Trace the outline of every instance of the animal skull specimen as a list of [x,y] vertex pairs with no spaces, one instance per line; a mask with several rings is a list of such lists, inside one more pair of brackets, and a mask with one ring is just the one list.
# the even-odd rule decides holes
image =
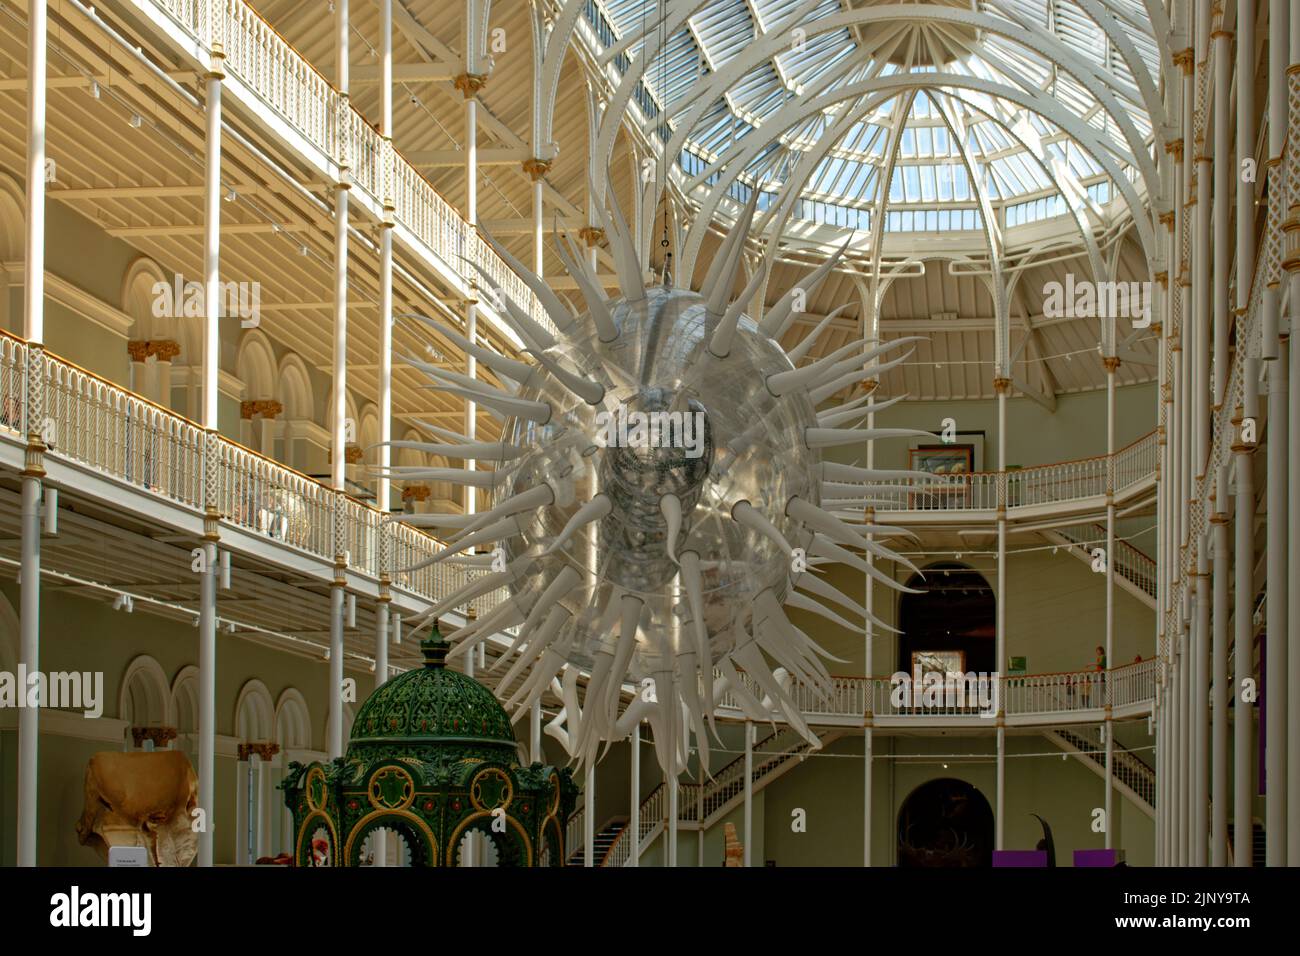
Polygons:
[[153,866],[189,866],[197,853],[198,837],[192,828],[191,813],[197,805],[197,778],[187,756],[178,750],[148,752],[100,752],[92,756],[87,766],[84,785],[85,799],[83,812],[76,825],[79,843],[92,846],[107,860],[109,848],[115,846],[142,846],[148,848]]

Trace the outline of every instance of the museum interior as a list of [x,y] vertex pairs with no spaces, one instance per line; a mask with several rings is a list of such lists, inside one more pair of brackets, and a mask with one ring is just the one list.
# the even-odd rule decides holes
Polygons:
[[1300,413],[1300,357],[1287,342],[1300,302],[1300,10],[1279,0],[0,0],[0,861],[7,866],[1249,867],[1300,865],[1300,470],[1289,468]]

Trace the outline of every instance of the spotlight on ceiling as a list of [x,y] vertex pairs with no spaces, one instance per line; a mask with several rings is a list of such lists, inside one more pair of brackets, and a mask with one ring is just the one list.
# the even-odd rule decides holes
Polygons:
[[234,202],[237,197],[237,192],[233,186],[229,187],[225,195],[225,200],[228,202]]
[[90,94],[93,98],[98,100],[100,97],[100,88],[98,82],[93,79],[90,84]]
[[133,113],[129,121],[132,128],[139,129],[142,125],[142,116],[137,113]]

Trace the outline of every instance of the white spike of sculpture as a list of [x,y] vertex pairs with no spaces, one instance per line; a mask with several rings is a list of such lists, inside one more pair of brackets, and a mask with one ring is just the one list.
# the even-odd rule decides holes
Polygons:
[[[570,318],[555,296],[538,295],[560,332],[552,337],[485,277],[538,366],[497,365],[520,386],[515,395],[459,380],[442,369],[423,367],[437,388],[481,403],[506,417],[499,448],[519,455],[487,472],[422,469],[429,474],[492,490],[489,513],[466,524],[442,558],[491,540],[506,551],[508,569],[489,578],[510,591],[503,608],[461,632],[474,643],[488,633],[483,621],[523,623],[506,656],[514,658],[498,688],[510,708],[528,708],[569,665],[560,684],[565,717],[553,722],[555,734],[578,763],[595,759],[600,742],[622,738],[638,719],[650,722],[660,762],[680,769],[693,735],[699,748],[723,689],[755,720],[780,715],[817,747],[820,742],[803,721],[789,690],[796,679],[823,696],[831,684],[816,643],[786,619],[782,604],[811,608],[839,624],[845,619],[794,588],[819,557],[847,564],[893,588],[905,588],[835,541],[903,560],[864,533],[888,531],[885,525],[849,525],[822,509],[824,480],[854,485],[853,498],[864,494],[861,482],[911,480],[916,474],[823,465],[822,447],[929,434],[915,429],[833,427],[845,419],[819,420],[813,395],[847,375],[866,376],[893,366],[866,364],[897,344],[854,343],[800,373],[775,339],[788,325],[802,296],[786,295],[760,327],[731,296],[746,237],[741,227],[723,239],[702,292],[643,283],[639,258],[621,210],[597,202],[623,295],[606,299],[568,237],[556,237],[557,248],[587,302],[587,312]],[[808,292],[829,273],[842,250],[799,285]],[[855,613],[860,607],[813,584],[809,589]],[[535,293],[543,281],[509,258]],[[628,686],[637,691],[621,717],[617,709]],[[762,287],[761,275],[747,282],[746,297]],[[737,218],[747,225],[754,203]],[[452,599],[482,592],[470,586]]]

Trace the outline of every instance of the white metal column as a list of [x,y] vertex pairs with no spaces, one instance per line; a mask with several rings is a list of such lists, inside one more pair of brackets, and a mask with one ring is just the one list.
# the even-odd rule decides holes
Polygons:
[[[333,542],[335,558],[334,577],[331,588],[329,673],[328,697],[330,726],[327,754],[332,759],[344,755],[344,741],[342,685],[343,680],[346,548],[342,493],[346,491],[347,379],[348,215],[350,147],[340,121],[340,180],[335,189],[335,263],[333,369],[333,431],[331,447],[332,484],[337,494],[334,499]],[[340,108],[341,114],[348,110],[347,96],[349,87],[349,0],[335,0],[337,86],[343,98]]]
[[[20,661],[29,673],[39,673],[40,553],[42,477],[44,398],[43,308],[44,298],[47,60],[48,10],[45,3],[29,3],[26,199],[26,254],[24,278],[24,334],[29,343],[26,411],[27,451],[22,483],[20,619]],[[37,865],[39,708],[21,707],[18,714],[17,860],[19,867]]]
[[640,819],[641,787],[641,746],[640,723],[633,727],[630,739],[631,755],[630,819],[628,830],[631,842],[628,866],[639,867],[640,857],[640,835],[641,823]]
[[1218,867],[1227,866],[1228,774],[1228,618],[1230,610],[1229,599],[1229,542],[1227,504],[1228,490],[1228,469],[1225,465],[1216,476],[1212,522],[1212,627],[1211,778],[1210,865]]
[[212,58],[206,81],[204,222],[204,267],[205,299],[202,361],[202,423],[205,430],[205,451],[210,460],[205,471],[205,538],[200,568],[198,744],[198,805],[204,816],[204,828],[199,835],[198,865],[214,866],[216,694],[216,591],[218,518],[215,460],[218,423],[218,387],[220,356],[220,242],[222,131],[222,82],[224,75],[224,47],[220,33],[222,17],[212,17]]
[[754,727],[751,721],[747,719],[744,725],[745,740],[743,798],[743,864],[747,868],[752,865],[753,802],[753,759]]

